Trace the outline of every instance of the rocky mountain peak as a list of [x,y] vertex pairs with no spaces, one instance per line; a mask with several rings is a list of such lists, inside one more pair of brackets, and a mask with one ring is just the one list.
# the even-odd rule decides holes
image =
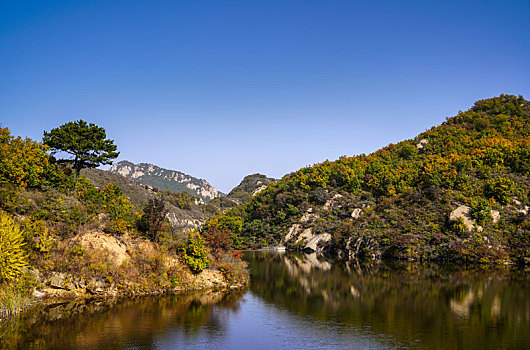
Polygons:
[[143,163],[135,164],[129,161],[121,161],[111,166],[108,171],[121,175],[139,183],[149,185],[157,188],[161,190],[166,190],[176,192],[187,192],[193,195],[197,196],[205,201],[209,201],[215,198],[225,196],[205,180],[196,178],[190,175],[174,170],[165,169],[149,163]]

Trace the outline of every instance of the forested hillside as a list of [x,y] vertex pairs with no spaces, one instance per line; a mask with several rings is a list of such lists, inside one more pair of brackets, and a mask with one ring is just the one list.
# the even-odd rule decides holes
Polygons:
[[290,248],[316,250],[346,258],[383,257],[413,260],[436,260],[487,263],[530,263],[530,227],[528,214],[530,179],[530,103],[519,96],[502,95],[498,97],[477,101],[472,108],[453,117],[412,139],[390,145],[369,155],[342,157],[335,161],[326,161],[297,171],[270,185],[247,202],[210,221],[203,229],[204,235],[211,231],[222,231],[232,235],[240,244],[255,247],[270,245],[285,245]]
[[[31,297],[31,292],[37,288],[39,297],[112,295],[155,293],[198,288],[221,287],[244,282],[248,275],[238,255],[233,255],[225,249],[211,249],[197,233],[191,231],[220,209],[188,194],[157,190],[137,184],[118,175],[95,169],[72,169],[72,164],[67,160],[58,161],[48,153],[51,148],[39,142],[12,136],[7,126],[0,129],[0,319],[6,314],[18,312]],[[87,124],[80,121],[67,125],[80,125],[84,128]],[[90,132],[85,130],[79,134],[81,138]]]

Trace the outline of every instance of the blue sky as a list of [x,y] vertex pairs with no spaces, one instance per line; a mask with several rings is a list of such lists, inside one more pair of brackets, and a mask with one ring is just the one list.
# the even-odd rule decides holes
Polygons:
[[371,152],[390,143],[409,138],[470,107],[475,100],[507,93],[530,97],[530,1],[288,1],[110,1],[13,1],[0,1],[0,122],[15,134],[40,140],[43,132],[71,120],[84,119],[104,127],[121,152],[119,160],[148,162],[206,179],[222,191],[229,191],[247,174],[259,172],[276,177],[323,160]]

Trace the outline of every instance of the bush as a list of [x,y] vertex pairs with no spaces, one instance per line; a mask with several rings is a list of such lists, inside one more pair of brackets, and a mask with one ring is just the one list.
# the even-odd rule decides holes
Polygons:
[[24,223],[24,228],[23,232],[26,240],[29,244],[29,247],[31,250],[43,255],[47,256],[51,250],[53,246],[53,239],[49,233],[49,231],[45,224],[44,220],[34,220],[27,219]]
[[193,273],[199,273],[207,267],[209,266],[209,261],[207,257],[207,250],[205,246],[202,238],[197,232],[193,232],[189,234],[187,243],[183,249],[183,258],[186,264],[189,266]]
[[478,198],[480,199],[474,200],[471,203],[471,210],[470,214],[473,219],[477,220],[477,222],[482,223],[491,215],[491,207],[490,203],[486,200],[482,198]]
[[490,198],[494,198],[498,202],[503,205],[507,204],[513,191],[515,186],[514,182],[510,179],[506,177],[498,177],[494,179],[487,182],[486,187],[486,195]]
[[23,240],[23,236],[19,226],[9,215],[3,212],[0,212],[0,281],[10,281],[18,279],[23,273],[23,268],[27,266],[27,255],[23,248],[25,244]]

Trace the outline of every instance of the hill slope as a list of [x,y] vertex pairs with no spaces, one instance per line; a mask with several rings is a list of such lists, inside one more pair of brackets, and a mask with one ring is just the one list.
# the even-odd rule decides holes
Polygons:
[[112,165],[109,171],[123,176],[142,184],[146,184],[161,190],[166,190],[174,192],[187,192],[192,195],[199,197],[206,202],[224,195],[205,180],[196,178],[178,171],[164,169],[152,164],[145,163],[135,164],[128,161],[122,161]]
[[[249,246],[280,245],[300,249],[315,250],[345,258],[386,257],[413,260],[443,260],[487,263],[530,262],[530,229],[528,213],[530,180],[530,103],[521,97],[502,95],[495,98],[479,101],[470,109],[419,135],[413,139],[390,145],[368,156],[343,157],[333,162],[327,161],[297,171],[270,185],[246,203],[229,211],[215,221],[229,229]],[[227,225],[236,221],[240,225]],[[202,230],[212,228],[211,223]]]
[[163,198],[168,212],[167,216],[173,228],[186,232],[199,227],[218,210],[217,208],[209,206],[196,197],[186,194],[175,193],[168,191],[159,191],[150,186],[140,184],[128,178],[112,172],[96,169],[82,169],[81,174],[87,177],[91,183],[100,188],[104,188],[108,183],[114,183],[122,190],[136,210],[141,210],[149,201],[159,197]]
[[266,188],[269,184],[277,180],[266,176],[262,174],[252,174],[244,177],[240,184],[231,190],[227,197],[236,201],[239,203],[242,203],[249,200],[255,195]]

